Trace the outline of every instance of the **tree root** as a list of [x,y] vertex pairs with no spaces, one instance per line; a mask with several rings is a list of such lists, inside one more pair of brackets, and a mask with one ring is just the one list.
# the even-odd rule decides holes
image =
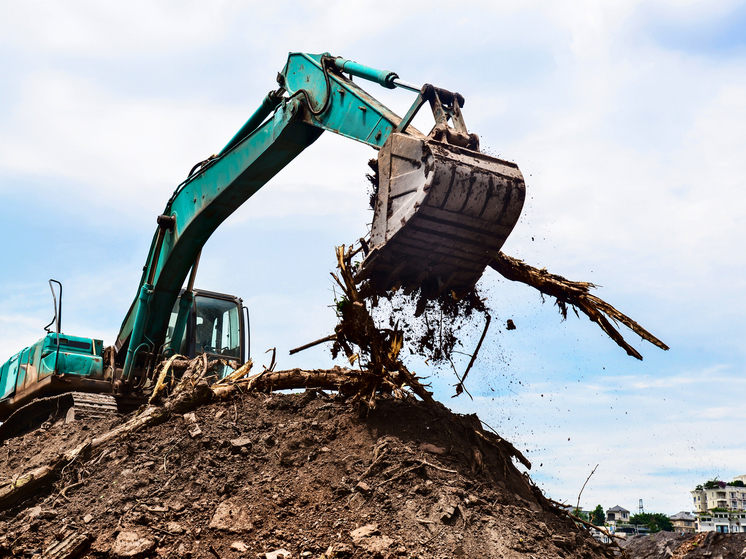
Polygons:
[[571,305],[576,314],[578,308],[594,322],[611,338],[631,356],[643,360],[642,355],[627,343],[617,329],[611,324],[610,319],[616,323],[620,322],[647,341],[664,350],[669,350],[668,346],[637,323],[601,299],[591,294],[590,289],[597,287],[589,282],[570,281],[561,276],[549,273],[546,269],[537,269],[518,259],[506,255],[500,252],[491,263],[491,267],[507,279],[527,284],[544,294],[555,298],[563,318],[567,318],[567,304]]

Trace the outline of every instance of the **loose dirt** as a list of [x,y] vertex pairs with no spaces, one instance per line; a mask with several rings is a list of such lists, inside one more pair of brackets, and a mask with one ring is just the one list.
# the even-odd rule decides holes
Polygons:
[[[192,414],[173,416],[167,422],[95,451],[88,459],[68,465],[56,483],[2,514],[0,521],[0,556],[90,557],[281,558],[358,558],[387,557],[438,558],[613,558],[613,550],[599,543],[551,504],[513,462],[514,448],[499,437],[484,430],[476,416],[457,416],[439,404],[429,406],[412,398],[379,397],[375,410],[320,390],[297,394],[243,394],[201,406]],[[4,481],[41,464],[124,421],[120,419],[55,425],[6,442],[0,450],[0,476]]]

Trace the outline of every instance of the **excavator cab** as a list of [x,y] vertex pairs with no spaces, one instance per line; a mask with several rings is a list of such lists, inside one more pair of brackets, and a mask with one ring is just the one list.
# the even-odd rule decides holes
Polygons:
[[220,378],[235,370],[226,364],[231,360],[241,365],[248,359],[249,335],[245,309],[240,298],[225,294],[201,290],[193,290],[193,305],[192,303],[183,334],[178,342],[173,340],[179,313],[181,298],[175,304],[170,319],[164,346],[168,348],[177,348],[168,353],[177,353],[192,358],[201,353],[206,353],[211,358],[216,357],[227,361]]

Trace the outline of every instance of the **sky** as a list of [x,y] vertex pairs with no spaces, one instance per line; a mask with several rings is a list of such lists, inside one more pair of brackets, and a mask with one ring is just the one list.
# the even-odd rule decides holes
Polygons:
[[[135,294],[159,212],[195,163],[221,150],[274,85],[290,51],[325,52],[398,73],[404,81],[459,91],[465,98],[464,119],[487,153],[518,163],[527,183],[527,198],[521,219],[503,248],[505,253],[569,278],[597,283],[596,294],[640,323],[672,348],[666,353],[624,332],[645,358],[640,362],[629,357],[582,315],[563,321],[552,301],[487,271],[480,284],[492,309],[493,325],[466,386],[472,396],[453,397],[454,375],[411,359],[408,366],[431,381],[438,399],[459,413],[474,413],[523,451],[532,463],[531,478],[550,498],[587,508],[616,506],[670,514],[691,509],[691,489],[705,480],[746,474],[746,380],[744,358],[746,188],[746,3],[723,0],[440,1],[242,2],[216,0],[118,3],[25,0],[0,3],[0,361],[40,338],[53,313],[48,278],[64,282],[63,330],[112,342]],[[279,368],[332,366],[331,356],[324,346],[289,357],[288,350],[331,333],[334,324],[332,271],[335,245],[349,244],[365,234],[373,215],[367,206],[366,163],[375,150],[327,132],[220,226],[203,250],[196,287],[241,296],[251,311],[252,355],[258,366],[269,364],[268,348],[277,347]],[[360,84],[401,116],[413,101],[412,93]],[[480,332],[478,325],[464,335],[464,353],[472,353]],[[415,124],[423,131],[432,126],[424,109]],[[455,365],[463,372],[468,355]],[[517,330],[503,327],[511,318]]]

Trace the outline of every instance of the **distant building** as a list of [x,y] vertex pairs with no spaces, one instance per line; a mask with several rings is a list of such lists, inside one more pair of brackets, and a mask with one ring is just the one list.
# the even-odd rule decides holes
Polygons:
[[682,511],[669,517],[674,527],[674,532],[679,533],[694,533],[696,530],[696,524],[697,517],[686,511]]
[[708,532],[713,531],[721,533],[731,533],[746,532],[746,513],[724,512],[714,512],[710,513],[699,513],[696,520],[695,525],[697,532]]
[[618,505],[606,510],[606,523],[610,525],[623,524],[629,523],[630,516],[629,515],[629,511],[623,508]]
[[695,528],[697,532],[705,532],[714,531],[723,533],[740,532],[746,531],[746,475],[736,476],[731,482],[716,480],[709,481],[702,485],[697,486],[691,493],[693,498],[693,509],[696,515],[695,522]]
[[711,481],[699,486],[691,492],[693,499],[693,510],[696,512],[731,512],[746,511],[746,475],[736,477],[732,482],[716,481]]
[[588,529],[591,535],[598,541],[604,544],[607,544],[611,542],[611,539],[606,532],[601,530],[596,527],[589,527]]

